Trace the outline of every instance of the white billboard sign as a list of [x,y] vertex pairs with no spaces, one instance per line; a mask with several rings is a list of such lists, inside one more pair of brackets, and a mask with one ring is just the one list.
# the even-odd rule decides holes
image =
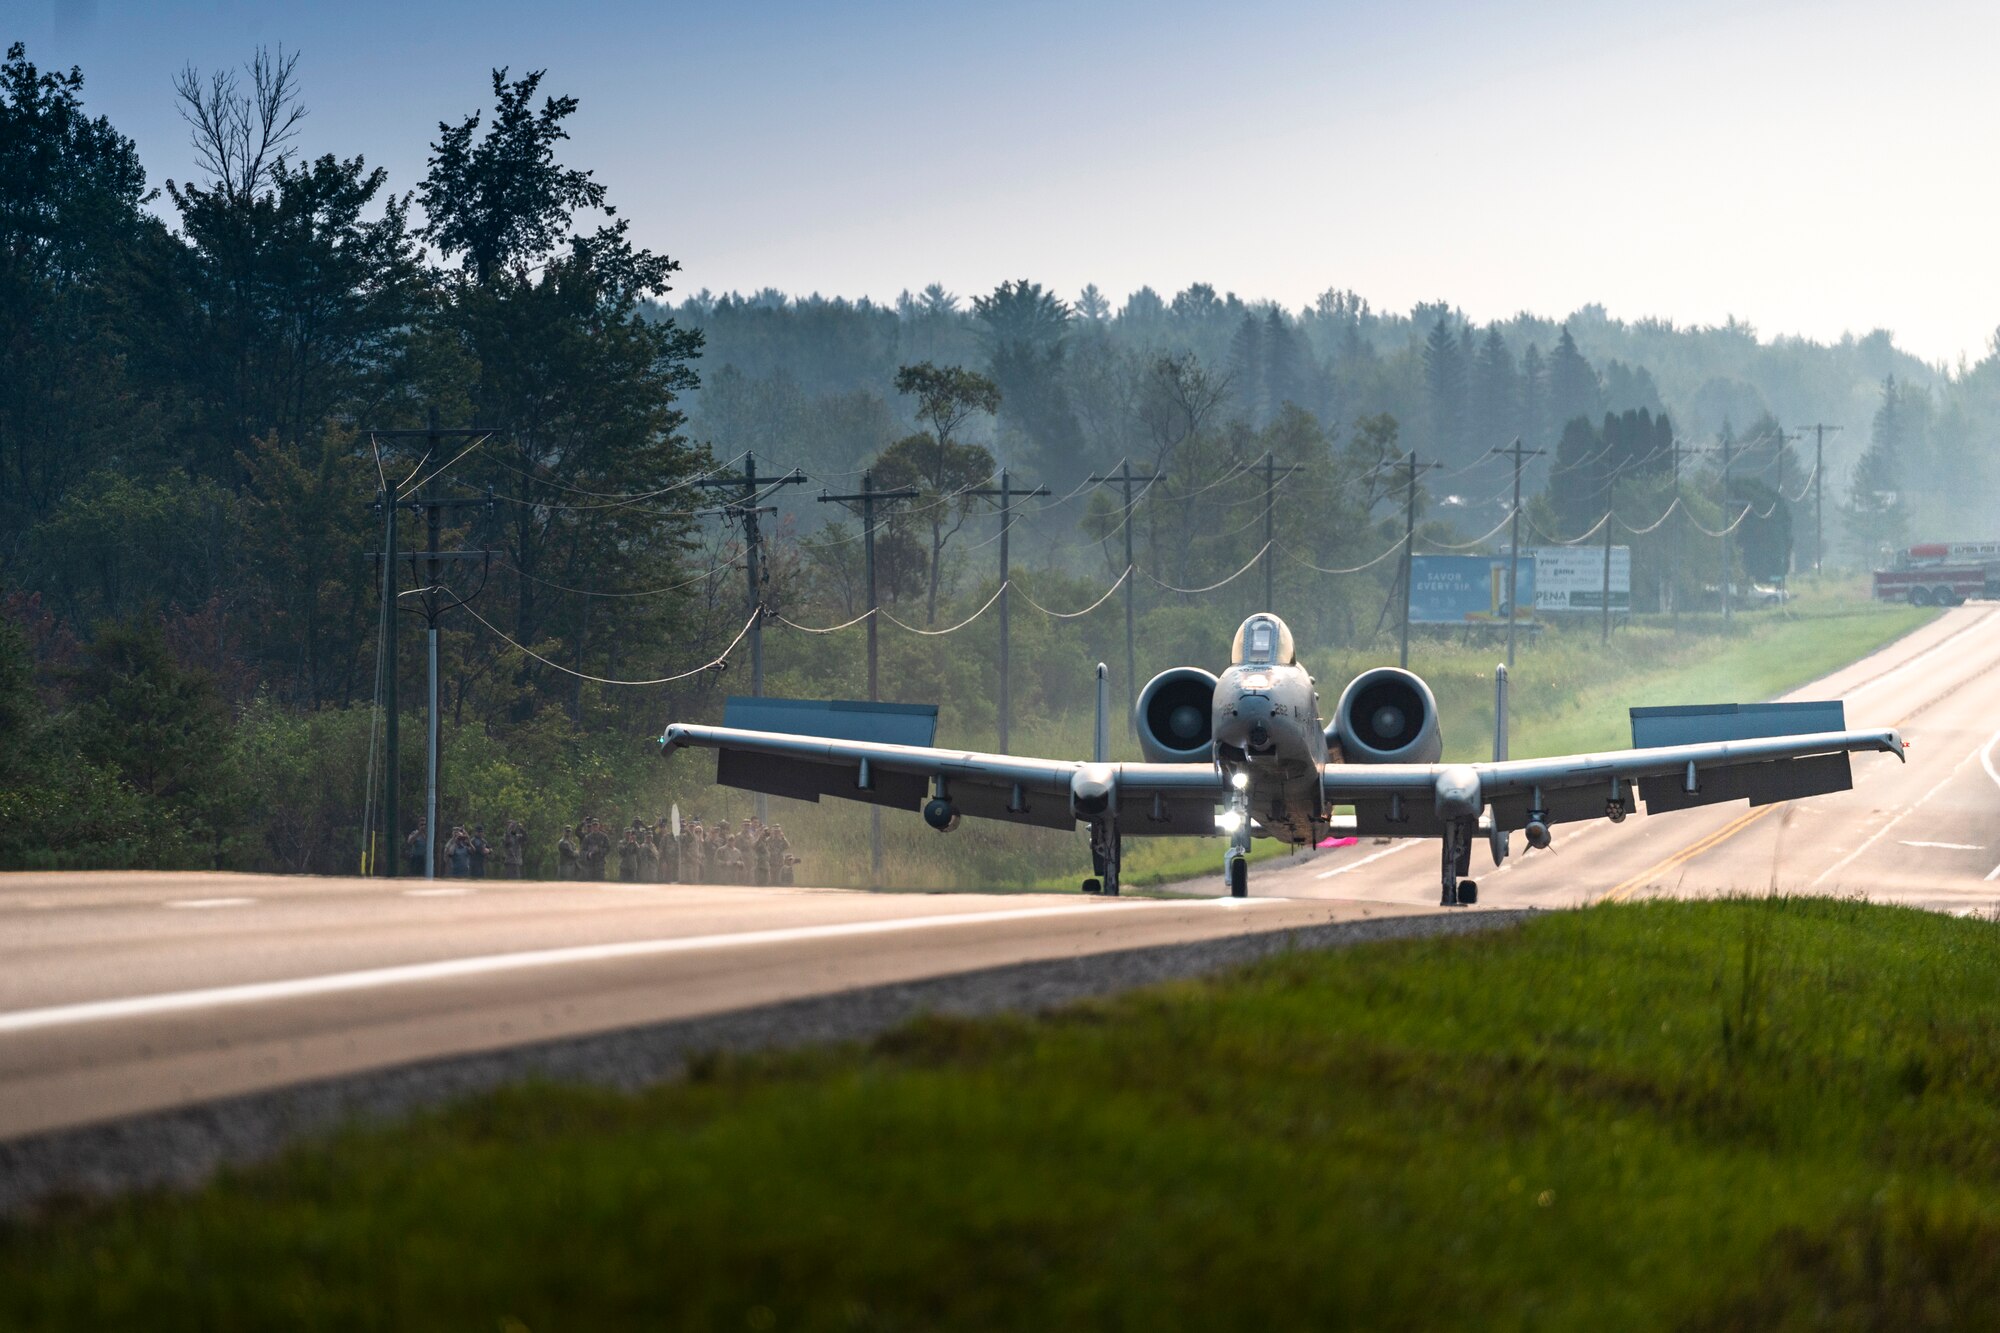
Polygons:
[[[1577,546],[1533,548],[1535,606],[1538,613],[1601,612],[1604,606],[1605,572],[1603,547]],[[1610,604],[1612,611],[1630,611],[1631,602],[1631,555],[1629,546],[1612,546],[1610,554]]]

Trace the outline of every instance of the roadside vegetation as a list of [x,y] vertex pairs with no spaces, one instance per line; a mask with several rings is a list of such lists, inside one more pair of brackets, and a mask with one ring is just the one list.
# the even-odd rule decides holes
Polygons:
[[1220,980],[1169,985],[1032,1018],[919,1020],[864,1046],[697,1062],[688,1079],[636,1095],[540,1086],[485,1097],[392,1128],[360,1129],[218,1180],[195,1195],[66,1206],[0,1231],[0,1326],[38,1328],[885,1328],[1883,1329],[1995,1327],[2000,1311],[2000,926],[1853,901],[1780,899],[1643,904],[1548,915],[1499,933],[1287,956]]

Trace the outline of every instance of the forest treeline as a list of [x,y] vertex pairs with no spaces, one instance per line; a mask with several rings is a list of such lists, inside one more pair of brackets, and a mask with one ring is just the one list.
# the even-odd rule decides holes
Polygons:
[[[1986,535],[2000,357],[1948,370],[1923,366],[1880,333],[1832,344],[1609,318],[1601,309],[1475,325],[1446,303],[1390,314],[1345,291],[1293,309],[1213,291],[1058,294],[1026,278],[962,299],[935,285],[891,301],[672,293],[678,262],[637,244],[610,184],[565,163],[575,102],[529,70],[465,79],[465,114],[411,135],[430,146],[422,179],[395,182],[358,152],[313,151],[297,56],[258,54],[241,71],[187,71],[173,88],[196,148],[193,180],[151,180],[132,141],[89,109],[82,72],[41,70],[14,44],[0,77],[0,864],[206,864],[351,870],[382,740],[378,700],[392,671],[409,706],[422,675],[415,615],[389,661],[380,588],[384,500],[448,499],[442,545],[489,553],[449,575],[470,606],[441,621],[449,809],[547,820],[620,800],[651,812],[665,780],[639,744],[669,714],[708,716],[742,679],[731,647],[747,623],[742,524],[712,512],[751,454],[766,477],[801,468],[809,483],[759,492],[766,639],[774,692],[853,695],[862,689],[860,631],[829,631],[865,610],[864,545],[852,507],[818,501],[868,485],[916,493],[883,509],[878,548],[887,695],[940,702],[974,729],[992,724],[994,600],[997,481],[1046,490],[1015,511],[1013,690],[1023,716],[1066,712],[1087,662],[1122,656],[1120,579],[1135,592],[1145,664],[1208,659],[1265,587],[1310,642],[1363,642],[1387,624],[1406,495],[1395,465],[1411,451],[1440,466],[1420,482],[1422,541],[1473,550],[1505,526],[1511,473],[1491,449],[1522,439],[1535,540],[1568,540],[1614,511],[1649,606],[1721,577],[1715,542],[1668,561],[1647,555],[1689,535],[1669,506],[1706,532],[1735,524],[1739,574],[1778,578],[1802,558],[1797,510],[1814,478],[1806,423],[1828,422],[1829,559],[1862,564],[1912,531]],[[464,435],[432,453],[409,435],[433,420]],[[420,510],[401,508],[403,552],[425,538]],[[405,812],[420,777],[404,759]]]

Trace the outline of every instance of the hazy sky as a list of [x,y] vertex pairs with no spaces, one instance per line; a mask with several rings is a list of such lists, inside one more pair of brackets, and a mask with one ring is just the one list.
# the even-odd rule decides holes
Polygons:
[[1143,283],[1168,294],[1194,280],[1296,307],[1330,285],[1354,289],[1384,309],[1447,298],[1481,321],[1526,309],[1556,316],[1595,300],[1617,315],[1710,324],[1735,314],[1766,335],[1893,331],[1899,343],[1931,361],[1982,355],[2000,317],[1999,105],[1992,95],[2000,5],[1944,3],[1234,3],[514,3],[509,0],[319,4],[7,0],[0,39],[25,39],[37,64],[84,67],[88,102],[137,139],[153,180],[188,175],[191,163],[170,90],[177,70],[241,64],[260,43],[301,50],[308,152],[362,153],[410,189],[439,121],[486,105],[490,67],[548,68],[547,89],[581,97],[568,160],[597,171],[643,242],[684,262],[683,290],[762,288],[886,298],[934,280],[967,294],[1025,275],[1068,295],[1094,281],[1117,301]]

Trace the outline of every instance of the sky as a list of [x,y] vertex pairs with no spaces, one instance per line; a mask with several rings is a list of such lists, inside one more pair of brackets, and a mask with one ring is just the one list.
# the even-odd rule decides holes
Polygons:
[[641,243],[682,262],[681,291],[760,289],[886,299],[935,281],[964,296],[1025,276],[1069,297],[1094,282],[1117,303],[1142,284],[1168,295],[1194,281],[1296,308],[1336,286],[1392,311],[1446,299],[1478,321],[1602,304],[1614,317],[1702,324],[1746,320],[1761,334],[1833,339],[1886,327],[1902,347],[1935,364],[1983,357],[1999,323],[2000,103],[1989,95],[2000,8],[1989,3],[1525,2],[1119,3],[553,3],[3,0],[0,41],[22,40],[42,67],[82,66],[87,103],[136,140],[153,182],[194,174],[171,88],[177,72],[241,66],[260,45],[300,52],[305,151],[363,155],[406,191],[419,180],[438,124],[487,105],[492,67],[548,70],[544,90],[580,98],[566,161],[595,171]]

